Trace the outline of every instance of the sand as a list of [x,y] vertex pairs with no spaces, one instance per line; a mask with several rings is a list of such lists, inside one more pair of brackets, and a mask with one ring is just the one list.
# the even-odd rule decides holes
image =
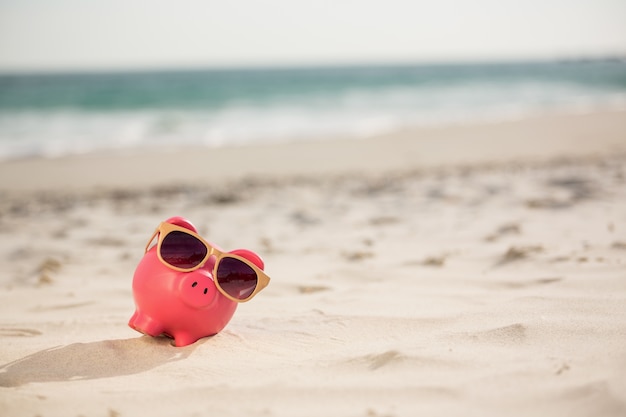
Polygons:
[[[0,162],[0,415],[5,416],[379,416],[626,415],[626,112],[601,112],[592,114],[552,115],[502,123],[421,129],[361,140],[329,139],[325,141],[216,149],[163,150],[159,152],[107,153],[47,159],[28,159]],[[251,301],[240,306],[223,332],[182,348],[173,347],[169,338],[144,336],[126,326],[134,308],[130,281],[147,239],[159,222],[173,215],[184,215],[198,226],[202,235],[228,249],[245,247],[262,254],[272,284]]]

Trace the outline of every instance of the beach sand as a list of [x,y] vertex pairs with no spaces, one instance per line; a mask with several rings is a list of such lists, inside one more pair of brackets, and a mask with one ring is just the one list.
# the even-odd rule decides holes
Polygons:
[[[364,140],[341,139],[260,146],[98,154],[47,159],[26,159],[0,162],[0,416],[415,416],[539,416],[626,416],[626,111],[575,115],[550,115],[503,123],[416,129]],[[248,248],[262,254],[272,283],[252,301],[241,305],[223,332],[182,348],[173,347],[169,338],[144,336],[126,326],[134,308],[130,282],[147,240],[158,222],[175,215],[185,216],[198,226],[203,236],[227,249]]]

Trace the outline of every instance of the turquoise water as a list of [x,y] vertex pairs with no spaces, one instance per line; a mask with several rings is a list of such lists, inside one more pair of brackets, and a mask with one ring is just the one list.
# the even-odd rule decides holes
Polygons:
[[601,109],[626,108],[626,61],[608,61],[392,66],[207,70],[65,74],[0,75],[0,159],[33,155],[59,155],[109,149],[136,149],[185,145],[222,146],[281,141],[310,140],[340,136],[360,138],[408,127],[521,118],[536,113],[553,110],[579,112]]

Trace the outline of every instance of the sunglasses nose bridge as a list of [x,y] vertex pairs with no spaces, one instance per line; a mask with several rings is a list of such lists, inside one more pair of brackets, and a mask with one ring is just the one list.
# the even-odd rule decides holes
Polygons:
[[[213,276],[216,264],[216,257],[210,253],[208,253],[205,261],[202,266],[202,268],[208,270]],[[215,279],[215,277],[212,278]]]

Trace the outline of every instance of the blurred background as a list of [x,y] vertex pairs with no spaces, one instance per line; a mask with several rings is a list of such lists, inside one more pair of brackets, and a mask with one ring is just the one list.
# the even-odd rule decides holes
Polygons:
[[55,156],[115,149],[138,151],[181,146],[222,146],[342,137],[361,138],[413,127],[516,119],[539,113],[626,109],[626,3],[622,0],[477,0],[470,2],[423,0],[302,1],[298,0],[242,1],[152,1],[0,0],[0,160],[32,156]]

